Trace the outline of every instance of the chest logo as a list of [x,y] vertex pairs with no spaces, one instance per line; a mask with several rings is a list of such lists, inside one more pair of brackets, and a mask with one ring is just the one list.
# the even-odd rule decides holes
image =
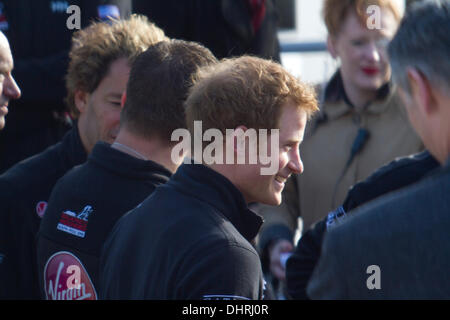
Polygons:
[[45,212],[47,208],[48,203],[45,201],[39,201],[36,206],[36,211],[37,215],[41,218],[43,217]]
[[86,230],[87,228],[89,215],[93,212],[92,206],[88,205],[78,214],[74,212],[67,210],[62,213],[57,228],[58,230],[69,233],[78,237],[83,238],[85,237]]
[[44,270],[44,279],[46,299],[49,300],[97,300],[97,295],[95,289],[89,276],[80,260],[70,252],[64,251],[60,251],[51,256],[46,263]]

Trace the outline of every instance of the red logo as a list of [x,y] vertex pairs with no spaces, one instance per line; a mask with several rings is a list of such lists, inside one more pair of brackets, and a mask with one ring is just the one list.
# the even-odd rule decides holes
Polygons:
[[88,221],[89,216],[93,211],[92,206],[86,205],[82,212],[78,214],[74,212],[67,210],[62,213],[60,220],[56,228],[61,231],[66,232],[79,237],[84,238],[86,232]]
[[44,214],[47,207],[47,202],[45,201],[41,201],[37,203],[36,208],[36,212],[39,217],[42,218]]
[[44,269],[44,281],[46,297],[47,300],[97,300],[97,294],[89,276],[79,259],[71,253],[66,251],[60,251],[51,256],[47,262]]

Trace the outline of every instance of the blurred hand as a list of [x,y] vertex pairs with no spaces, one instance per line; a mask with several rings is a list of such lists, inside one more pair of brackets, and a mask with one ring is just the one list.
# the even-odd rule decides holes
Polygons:
[[282,239],[278,239],[274,243],[270,245],[268,250],[270,262],[270,270],[273,276],[275,276],[279,281],[284,281],[286,277],[285,268],[285,264],[282,264],[281,258],[283,253],[289,253],[293,251],[293,245],[289,241]]

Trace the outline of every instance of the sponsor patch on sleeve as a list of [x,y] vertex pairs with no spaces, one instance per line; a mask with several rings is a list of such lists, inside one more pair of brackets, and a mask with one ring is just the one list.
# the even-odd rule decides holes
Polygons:
[[328,229],[334,224],[338,221],[346,217],[347,214],[342,206],[340,206],[335,210],[329,213],[327,217],[326,224],[326,228]]
[[39,217],[42,218],[46,210],[48,203],[45,201],[39,201],[36,206],[36,212]]
[[85,237],[88,221],[89,215],[93,212],[92,206],[86,205],[82,212],[78,214],[69,210],[62,212],[57,228],[59,230],[73,235],[81,238]]
[[96,291],[88,274],[82,263],[76,256],[69,252],[65,251],[60,251],[51,256],[46,263],[44,270],[44,280],[46,299],[49,300],[97,300],[97,296]]

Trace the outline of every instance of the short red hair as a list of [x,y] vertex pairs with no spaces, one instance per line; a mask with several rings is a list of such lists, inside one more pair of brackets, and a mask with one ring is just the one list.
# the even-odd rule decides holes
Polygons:
[[322,12],[322,15],[329,34],[333,36],[337,35],[350,10],[354,10],[362,25],[369,17],[366,11],[369,6],[374,5],[390,10],[399,23],[403,14],[398,1],[390,0],[325,0]]

